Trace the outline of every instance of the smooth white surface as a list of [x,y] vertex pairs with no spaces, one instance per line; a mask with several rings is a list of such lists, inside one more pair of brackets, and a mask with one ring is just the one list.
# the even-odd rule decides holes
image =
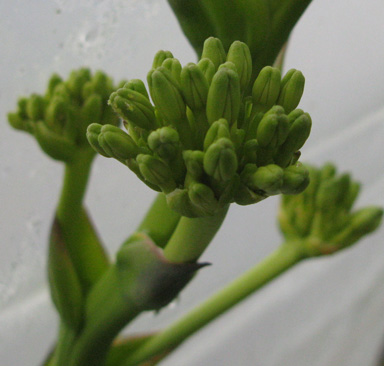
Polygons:
[[[48,76],[54,71],[66,76],[71,69],[85,65],[105,70],[115,78],[144,78],[157,49],[169,49],[183,64],[194,59],[194,54],[184,38],[165,0],[82,0],[30,1],[16,0],[12,2],[0,2],[1,83],[0,92],[0,136],[0,183],[1,191],[0,230],[2,234],[0,261],[0,358],[2,366],[24,366],[37,365],[54,340],[57,321],[46,290],[45,271],[46,240],[61,181],[61,165],[47,159],[28,135],[11,130],[4,115],[14,108],[18,95],[44,91]],[[194,336],[162,364],[169,366],[250,366],[374,366],[384,333],[384,229],[382,228],[357,246],[334,257],[310,261],[299,266]],[[306,78],[306,91],[300,106],[311,114],[314,123],[311,136],[302,152],[303,160],[319,164],[332,160],[344,171],[349,170],[364,186],[358,205],[375,204],[384,206],[384,70],[384,30],[382,26],[384,6],[381,0],[339,0],[314,0],[294,32],[286,59],[286,69],[293,67],[302,70]],[[253,207],[233,206],[223,227],[203,257],[215,265],[203,270],[174,305],[162,311],[159,315],[145,314],[133,324],[136,331],[162,327],[271,252],[281,240],[275,222],[278,199],[272,198]],[[97,158],[86,200],[99,231],[112,254],[137,225],[155,195],[120,164],[109,159]]]

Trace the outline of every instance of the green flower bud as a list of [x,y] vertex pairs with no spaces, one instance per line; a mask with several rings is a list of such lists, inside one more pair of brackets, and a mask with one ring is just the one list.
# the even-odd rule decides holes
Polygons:
[[203,50],[201,58],[207,58],[211,60],[215,67],[216,71],[220,65],[221,64],[225,62],[226,58],[226,56],[224,48],[222,43],[219,38],[210,37],[204,41]]
[[90,70],[86,68],[81,68],[83,69],[72,71],[66,83],[66,86],[74,98],[79,99],[82,97],[82,92],[84,84],[91,79],[91,75]]
[[33,94],[28,100],[26,107],[26,112],[29,119],[36,121],[44,119],[45,102],[44,98],[36,94]]
[[216,71],[215,67],[213,63],[210,59],[206,58],[202,58],[197,64],[197,65],[200,69],[205,77],[208,83],[209,86]]
[[155,105],[164,120],[169,123],[177,123],[181,120],[185,119],[186,108],[178,82],[174,79],[169,70],[164,67],[160,67],[149,73],[148,77],[149,79],[150,92]]
[[136,157],[139,152],[139,148],[138,147],[129,135],[116,126],[106,125],[101,127],[100,133],[98,137],[98,142],[101,147],[109,156],[122,161]]
[[216,141],[221,138],[226,138],[230,139],[230,133],[228,123],[225,119],[220,119],[217,121],[213,122],[209,129],[208,129],[204,142],[204,151],[206,151],[209,147],[211,145]]
[[252,188],[254,187],[265,192],[269,195],[273,195],[281,193],[281,188],[283,184],[284,173],[282,168],[273,164],[272,164],[258,168],[252,176],[252,183],[253,187],[249,187]]
[[286,194],[297,194],[303,192],[307,187],[309,183],[309,171],[303,165],[298,163],[298,164],[290,166],[284,169],[283,179],[283,183],[281,189],[281,193]]
[[183,93],[187,105],[193,110],[191,111],[204,109],[207,101],[208,89],[208,83],[203,73],[199,67],[195,64],[189,63],[182,69],[180,77],[180,81],[181,89]]
[[251,189],[247,187],[247,183],[244,182],[244,179],[246,182],[248,173],[254,172],[256,167],[252,164],[248,164],[244,169],[241,175],[242,177],[242,181],[238,183],[234,192],[233,197],[235,202],[240,205],[248,205],[253,204],[259,202],[268,196],[261,194],[261,192],[255,193]]
[[76,152],[76,145],[72,142],[66,138],[56,133],[47,127],[43,122],[40,121],[35,124],[34,129],[34,134],[39,144],[43,151],[54,159],[61,161],[68,162],[72,160]]
[[198,150],[194,151],[190,150],[186,150],[184,151],[183,152],[183,157],[186,168],[188,173],[193,180],[198,181],[201,179],[204,173],[204,156],[205,154],[201,151]]
[[103,100],[108,99],[109,96],[113,89],[113,85],[112,81],[105,73],[101,71],[97,71],[92,78],[91,82],[93,86],[93,92],[99,94]]
[[48,86],[46,95],[49,99],[50,98],[53,96],[55,89],[57,86],[58,85],[63,83],[63,82],[62,78],[58,75],[57,74],[53,74],[50,78],[48,84]]
[[246,142],[243,147],[243,157],[241,163],[241,165],[245,166],[245,165],[250,163],[252,164],[256,164],[259,147],[259,142],[255,139],[251,139]]
[[371,206],[359,210],[352,214],[348,223],[345,228],[332,239],[332,243],[336,244],[343,247],[348,246],[358,241],[359,239],[368,234],[371,233],[377,229],[381,223],[383,215],[383,210],[377,207]]
[[276,104],[280,92],[281,76],[280,69],[269,66],[266,66],[261,70],[254,83],[252,90],[252,99],[254,104],[257,109],[261,111],[265,111],[269,110],[272,106]]
[[226,68],[231,70],[238,74],[237,68],[235,64],[232,62],[228,61],[224,63],[219,66],[218,70]]
[[148,155],[143,154],[139,154],[136,159],[141,173],[144,178],[150,183],[159,186],[163,192],[167,194],[171,192],[177,188],[174,180],[172,177],[172,172],[167,164],[166,164],[161,160],[155,157]]
[[152,132],[148,137],[148,145],[151,150],[157,154],[162,158],[166,160],[173,160],[179,152],[180,148],[179,143],[180,143],[179,138],[177,131],[170,127],[163,127]]
[[111,157],[101,146],[98,139],[101,132],[101,130],[103,126],[99,124],[95,123],[88,125],[86,136],[89,143],[94,150],[101,155],[109,158]]
[[[101,123],[101,119],[103,110],[103,102],[100,95],[93,94],[87,98],[84,103],[81,109],[80,114],[80,122],[82,126],[85,132],[87,128],[91,123]],[[81,133],[81,140],[85,139],[85,135],[83,138],[83,133]]]
[[46,110],[45,117],[46,124],[56,132],[60,132],[63,128],[67,122],[69,118],[69,104],[64,98],[58,97],[54,97],[49,104]]
[[156,68],[161,66],[166,59],[173,58],[173,54],[169,51],[160,50],[155,54],[152,66],[153,69],[157,69]]
[[227,120],[231,127],[237,120],[240,108],[241,101],[240,94],[240,85],[237,73],[227,68],[222,68],[214,76],[208,92],[207,103],[207,108],[206,112],[209,123],[213,123],[222,117]]
[[227,56],[227,60],[235,64],[239,76],[240,84],[240,88],[243,93],[246,90],[251,78],[252,72],[252,60],[249,48],[244,42],[236,41],[231,44]]
[[123,86],[124,88],[133,90],[140,93],[141,94],[149,100],[149,95],[145,86],[145,85],[142,80],[138,79],[131,79]]
[[[270,147],[275,148],[283,144],[287,137],[289,130],[289,125],[288,118],[283,111],[276,108],[272,108],[267,114],[263,117],[258,126],[257,133],[257,139],[261,147],[265,147],[269,146]],[[276,109],[276,113],[273,112]]]
[[344,196],[344,199],[342,204],[343,206],[346,210],[350,210],[352,208],[355,201],[359,193],[360,189],[360,184],[356,182],[351,182],[349,186],[348,191]]
[[204,184],[198,183],[194,183],[190,185],[188,191],[189,197],[192,203],[198,207],[204,215],[210,215],[208,216],[214,215],[219,208],[219,203],[215,197],[214,193],[211,188]]
[[336,173],[336,167],[331,163],[326,163],[322,168],[320,172],[320,176],[322,180],[327,180],[331,178],[335,177]]
[[236,155],[235,150],[233,144],[230,139],[224,138],[220,138],[220,139],[211,145],[210,145],[205,154],[204,159],[204,169],[207,174],[211,176],[215,179],[219,181],[226,181],[230,179],[235,175],[237,168],[238,164]]
[[[284,143],[280,147],[278,152],[275,158],[276,163],[282,166],[286,166],[292,158],[292,154],[300,149],[308,138],[310,134],[312,123],[310,115],[307,113],[303,113],[299,110],[291,111],[287,118],[293,122],[291,122],[289,129],[288,135]],[[298,117],[292,121],[295,116],[293,115],[298,115]]]
[[284,77],[281,82],[281,91],[277,103],[283,107],[287,113],[289,113],[296,108],[300,101],[303,94],[305,82],[305,78],[301,72],[294,69],[290,69]]
[[200,217],[201,213],[197,207],[191,202],[187,189],[176,189],[169,193],[166,197],[168,206],[173,210],[181,215],[186,217],[193,218]]
[[139,127],[148,130],[153,130],[157,128],[157,123],[153,106],[147,98],[139,92],[126,88],[122,88],[111,94],[109,101],[109,103],[112,107],[123,119],[128,120]]
[[13,128],[15,129],[27,131],[31,132],[33,131],[29,131],[28,125],[28,121],[21,118],[20,114],[18,113],[8,113],[7,116],[8,121]]
[[179,60],[178,60],[174,58],[167,58],[162,64],[162,66],[169,70],[174,79],[180,82],[180,76],[182,68],[181,64],[180,64]]

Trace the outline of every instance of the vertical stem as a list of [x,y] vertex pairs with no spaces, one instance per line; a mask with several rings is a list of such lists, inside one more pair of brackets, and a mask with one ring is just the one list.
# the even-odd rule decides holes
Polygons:
[[136,231],[146,233],[159,247],[164,247],[167,242],[171,236],[177,225],[180,219],[180,215],[174,211],[169,208],[166,199],[165,195],[163,193],[159,193],[153,203],[140,225]]
[[83,288],[86,292],[106,269],[108,265],[108,260],[105,252],[97,236],[83,207],[83,201],[87,186],[90,170],[94,155],[93,151],[80,152],[73,161],[65,165],[64,181],[61,194],[56,212],[56,217],[69,252]]
[[191,335],[209,323],[272,280],[290,268],[304,258],[302,247],[299,242],[287,242],[282,245],[274,252],[253,268],[249,270],[197,307],[170,326],[144,343],[139,349],[129,356],[121,366],[134,366],[165,350],[175,348]]
[[181,218],[177,227],[169,241],[165,247],[164,251],[164,255],[169,261],[177,263],[192,262],[196,261],[201,255],[211,241],[222,224],[227,213],[229,206],[228,205],[212,216],[197,218],[191,218],[183,217]]

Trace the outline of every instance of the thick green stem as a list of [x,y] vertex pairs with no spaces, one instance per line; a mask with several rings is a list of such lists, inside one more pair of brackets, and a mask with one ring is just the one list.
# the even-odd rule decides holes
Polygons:
[[86,151],[78,154],[77,158],[71,162],[66,164],[65,168],[64,181],[61,194],[56,212],[57,221],[68,249],[72,261],[75,267],[83,288],[86,291],[99,279],[101,274],[108,268],[108,260],[105,252],[83,206],[83,200],[86,189],[94,153]]
[[[69,359],[65,366],[83,366],[87,365],[98,366],[102,366],[105,364],[106,356],[114,339],[121,329],[139,314],[140,310],[131,302],[125,298],[121,290],[120,280],[117,271],[116,266],[111,266],[103,276],[97,283],[89,294],[85,310],[85,316],[83,328],[71,350]],[[58,366],[64,366],[63,363]]]
[[205,217],[193,218],[182,217],[177,227],[169,241],[165,247],[164,252],[165,258],[172,262],[178,263],[193,262],[199,258],[213,238],[222,224],[228,210],[229,206],[226,206],[214,215]]
[[286,242],[274,252],[257,265],[232,282],[172,325],[149,340],[135,352],[129,356],[121,366],[134,366],[165,350],[175,348],[191,335],[209,323],[272,280],[293,266],[304,258],[301,244],[294,242]]
[[140,225],[136,231],[137,232],[142,232],[146,234],[160,247],[164,247],[174,231],[180,219],[180,215],[174,211],[169,208],[166,199],[165,195],[163,193],[159,193],[153,203]]

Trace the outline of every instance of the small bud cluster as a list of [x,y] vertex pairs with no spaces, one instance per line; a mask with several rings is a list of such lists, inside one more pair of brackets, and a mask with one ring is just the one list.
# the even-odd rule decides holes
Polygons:
[[359,193],[359,184],[351,179],[348,174],[338,175],[334,166],[328,163],[320,169],[309,167],[310,175],[310,184],[304,192],[295,196],[283,196],[279,217],[280,227],[287,240],[305,239],[307,256],[315,256],[333,253],[354,243],[364,236],[372,232],[379,226],[384,210],[374,206],[370,206],[352,212],[353,205]]
[[43,150],[54,159],[67,162],[72,160],[74,156],[79,149],[91,150],[86,138],[87,127],[92,123],[117,125],[119,120],[107,102],[110,94],[115,89],[112,80],[100,71],[92,75],[89,69],[82,68],[71,73],[67,81],[54,74],[49,81],[47,90],[45,95],[32,94],[29,98],[21,98],[18,103],[18,108],[16,112],[8,114],[8,119],[12,127],[33,134]]
[[208,38],[205,42],[201,60],[197,64],[189,63],[183,67],[169,51],[159,51],[154,58],[153,66],[147,77],[149,93],[141,80],[133,79],[110,96],[110,105],[123,120],[128,133],[113,126],[91,125],[88,130],[89,143],[102,155],[115,158],[129,167],[144,182],[153,189],[166,193],[169,206],[184,216],[193,217],[212,215],[225,205],[234,202],[243,205],[255,203],[269,196],[281,193],[293,195],[304,190],[309,183],[307,170],[297,161],[300,155],[299,151],[308,137],[311,129],[311,117],[297,108],[303,93],[304,78],[300,71],[290,70],[282,79],[279,69],[268,66],[261,70],[252,88],[252,95],[247,95],[252,73],[252,62],[248,45],[239,41],[233,43],[226,54],[220,39]]

